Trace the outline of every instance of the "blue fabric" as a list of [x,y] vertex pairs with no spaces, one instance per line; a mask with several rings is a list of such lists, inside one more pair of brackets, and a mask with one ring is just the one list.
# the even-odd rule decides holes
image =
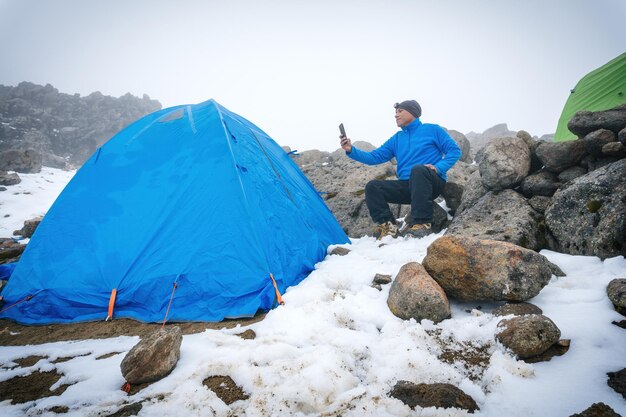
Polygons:
[[404,127],[378,148],[370,152],[363,151],[353,146],[351,152],[346,154],[352,159],[370,165],[375,165],[390,161],[394,156],[397,161],[397,175],[400,180],[409,180],[411,169],[416,165],[433,164],[437,169],[437,173],[443,180],[447,182],[447,171],[461,158],[461,150],[453,139],[439,126],[435,124],[423,124],[418,118],[411,123]]
[[0,265],[0,280],[7,280],[11,277],[12,273],[18,263],[14,262],[13,263],[9,263]]
[[349,242],[347,237],[312,185],[278,144],[252,123],[210,100],[197,105],[173,107],[148,115],[117,134],[91,157],[77,173],[49,210],[30,241],[3,294],[8,305],[36,293],[34,298],[7,311],[1,315],[27,324],[100,320],[106,317],[111,289],[117,289],[114,317],[128,317],[147,322],[163,321],[174,283],[177,283],[168,321],[217,321],[230,317],[250,316],[277,305],[270,274],[274,276],[281,292],[304,279],[325,256],[328,245]]

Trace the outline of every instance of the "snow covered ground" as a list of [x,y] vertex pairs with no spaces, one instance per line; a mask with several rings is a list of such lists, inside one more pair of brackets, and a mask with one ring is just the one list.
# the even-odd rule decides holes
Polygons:
[[[38,371],[54,370],[65,375],[56,385],[73,383],[62,395],[23,404],[0,403],[0,416],[55,415],[48,410],[54,406],[68,406],[68,416],[105,415],[116,411],[124,404],[146,400],[138,416],[320,416],[456,416],[559,417],[581,412],[593,403],[602,401],[626,417],[626,401],[606,384],[606,373],[626,368],[626,331],[610,323],[625,319],[614,311],[606,295],[606,284],[613,278],[626,277],[626,262],[622,256],[602,261],[594,257],[570,256],[548,251],[541,252],[568,275],[553,279],[533,301],[560,327],[563,338],[572,340],[569,352],[548,362],[529,364],[517,360],[493,340],[498,318],[489,314],[496,304],[451,302],[452,318],[439,323],[404,321],[391,314],[386,303],[390,284],[379,291],[370,286],[375,273],[394,275],[406,262],[423,260],[428,246],[440,234],[417,240],[384,238],[385,247],[371,238],[354,239],[347,256],[328,256],[305,281],[285,292],[285,305],[270,312],[263,321],[248,326],[258,337],[247,341],[235,335],[246,329],[208,330],[202,333],[184,336],[179,364],[169,376],[130,397],[120,390],[124,381],[118,367],[125,354],[140,339],[126,336],[102,340],[84,340],[15,347],[0,347],[0,381]],[[1,193],[0,236],[8,236],[26,219],[45,212],[72,174],[46,168],[41,174],[22,175],[23,183]],[[426,383],[444,382],[454,384],[473,397],[481,409],[472,415],[462,410],[429,408],[412,410],[387,394],[398,380]],[[211,375],[228,375],[251,397],[228,406],[201,383]],[[438,358],[443,349],[451,350],[480,350],[489,359],[484,369],[464,367],[461,362],[447,363]],[[46,356],[31,367],[9,369],[16,359],[32,355]],[[52,363],[57,357],[77,356],[67,362]],[[100,355],[119,352],[105,359],[96,360]]]

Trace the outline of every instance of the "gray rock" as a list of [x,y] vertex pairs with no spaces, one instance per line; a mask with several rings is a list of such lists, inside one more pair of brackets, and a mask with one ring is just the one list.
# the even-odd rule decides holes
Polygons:
[[592,155],[596,157],[602,157],[603,155],[602,149],[604,145],[612,142],[616,142],[617,138],[615,133],[609,130],[605,129],[600,129],[587,134],[583,139],[587,152]]
[[540,314],[534,314],[532,315],[525,315],[503,320],[498,325],[498,332],[496,335],[496,339],[520,358],[523,359],[542,354],[559,341],[561,333],[557,326],[547,317]]
[[51,153],[46,152],[42,154],[42,165],[54,168],[63,169],[67,169],[71,167],[66,160],[66,159]]
[[10,186],[13,185],[19,184],[21,181],[21,179],[17,173],[9,173],[5,171],[0,171],[0,185]]
[[626,309],[626,278],[621,278],[617,279],[613,279],[608,285],[607,288],[607,294],[611,302],[617,307],[624,309]]
[[128,94],[118,98],[106,96],[98,92],[82,97],[78,94],[71,95],[61,93],[51,85],[42,86],[27,82],[23,82],[15,87],[1,86],[0,103],[0,136],[3,150],[10,149],[33,149],[43,156],[43,165],[64,168],[62,161],[79,166],[100,146],[120,130],[145,115],[161,108],[161,104],[145,95],[141,99]]
[[601,402],[599,403],[595,403],[593,404],[582,412],[571,415],[570,417],[622,417],[616,413],[611,407]]
[[626,257],[626,187],[626,158],[591,172],[570,182],[557,191],[552,199],[552,203],[546,212],[545,217],[546,226],[555,240],[553,250],[569,254],[598,256],[604,258],[612,257],[621,255]]
[[587,111],[578,111],[568,123],[568,129],[580,138],[581,138],[594,131],[600,129],[607,129],[617,133],[626,127],[626,104],[608,110],[595,112]]
[[157,381],[168,375],[174,368],[180,356],[180,348],[182,341],[182,334],[180,328],[176,326],[157,331],[142,340],[130,350],[120,364],[122,375],[127,382],[131,384],[139,384]]
[[533,173],[537,171],[542,168],[543,164],[539,159],[536,154],[536,150],[539,144],[544,141],[539,141],[532,138],[529,133],[523,130],[517,132],[516,136],[524,140],[528,147],[530,151],[531,155],[531,161],[529,173]]
[[440,205],[433,201],[433,218],[431,224],[431,229],[434,233],[438,233],[449,225],[448,217],[447,213]]
[[552,273],[547,259],[536,252],[509,243],[490,240],[484,240],[468,237],[446,235],[438,239],[429,246],[423,265],[430,275],[443,289],[448,296],[466,301],[480,301],[484,300],[503,301],[525,301],[537,295],[550,280]]
[[388,298],[387,303],[392,313],[397,317],[407,320],[412,318],[419,322],[424,319],[431,320],[436,323],[450,317],[450,309],[447,297],[442,289],[428,274],[422,265],[416,262],[412,262],[405,265],[401,268],[392,284]]
[[[302,170],[318,191],[323,193],[326,204],[333,213],[345,232],[352,237],[371,236],[374,226],[365,203],[365,186],[372,179],[396,179],[394,165],[390,163],[374,166],[370,166],[356,162],[347,157],[343,150],[339,149],[331,154],[314,151],[305,151],[305,160],[301,156],[296,158],[296,162],[300,165]],[[397,205],[391,205],[392,211],[397,218],[402,217],[401,207]],[[374,149],[372,145],[361,142],[356,142],[360,149]]]
[[486,146],[484,156],[479,165],[479,170],[483,184],[488,190],[496,191],[514,187],[518,185],[528,174],[530,169],[530,150],[523,139],[515,137],[516,138],[502,138],[491,142]]
[[607,373],[608,379],[607,384],[612,388],[618,393],[622,395],[625,401],[626,399],[626,368],[624,368],[617,372],[611,372]]
[[622,158],[626,156],[626,146],[620,142],[611,142],[603,145],[601,150],[602,154],[612,157]]
[[[473,174],[478,171],[478,165],[474,164],[470,164],[460,161],[459,161],[448,171],[447,175],[448,179],[442,194],[446,202],[446,204],[453,215],[457,210],[461,203],[466,184],[469,182]],[[476,177],[480,183],[479,172]],[[479,187],[484,190],[481,182]]]
[[457,214],[453,219],[445,235],[456,235],[503,241],[512,243],[537,251],[545,245],[544,228],[539,214],[535,212],[524,197],[512,190],[505,190],[497,193],[489,192],[484,196],[472,207]]
[[373,279],[373,283],[377,284],[384,285],[388,284],[392,282],[391,275],[379,274],[378,272]]
[[468,163],[472,163],[472,159],[470,153],[470,143],[466,136],[459,132],[455,130],[449,130],[445,129],[459,147],[462,153],[461,158],[460,156],[460,161]]
[[42,155],[36,151],[31,149],[25,150],[18,150],[12,149],[0,153],[0,170],[5,171],[15,171],[21,173],[37,173],[41,171],[42,163]]
[[454,214],[460,205],[464,189],[463,185],[453,182],[447,182],[444,188],[443,195],[447,206],[453,214]]
[[547,209],[551,203],[551,199],[550,197],[540,196],[534,196],[529,199],[528,198],[528,203],[533,209],[539,213],[544,214]]
[[620,160],[620,158],[614,157],[605,156],[600,158],[595,158],[589,161],[588,168],[589,171],[593,171],[614,163]]
[[621,129],[618,134],[618,141],[624,145],[626,146],[626,127],[622,129]]
[[463,191],[460,204],[455,212],[456,215],[472,207],[484,196],[489,192],[483,185],[481,180],[480,173],[477,169],[474,173],[472,173],[465,185]]
[[587,169],[580,166],[576,166],[564,170],[558,175],[558,179],[561,183],[565,183],[573,180],[587,173]]
[[447,183],[453,182],[464,186],[470,179],[473,174],[478,171],[478,164],[472,164],[461,161],[457,161],[450,169],[447,173]]
[[417,406],[421,407],[456,408],[467,410],[471,413],[479,409],[473,398],[465,393],[457,387],[447,383],[425,384],[424,383],[418,384],[406,381],[398,381],[392,390],[388,395],[401,401],[414,410]]
[[[487,129],[482,133],[469,132],[465,135],[470,142],[472,149],[478,151],[483,148],[491,141],[498,138],[511,137],[516,135],[516,131],[510,131],[506,123],[502,123],[493,126]],[[475,162],[480,162],[478,158],[474,158]]]
[[349,249],[341,247],[335,247],[330,253],[330,255],[333,255],[344,256],[350,253],[351,252]]
[[37,217],[32,219],[26,220],[22,229],[14,231],[12,235],[17,235],[21,236],[25,238],[31,238],[34,233],[36,229],[42,221],[42,217]]
[[521,183],[520,188],[523,194],[528,197],[537,196],[542,196],[551,197],[561,185],[556,176],[552,173],[548,171],[540,171],[540,172],[527,176]]
[[501,306],[495,309],[492,313],[495,316],[502,316],[513,315],[517,316],[533,314],[542,314],[543,312],[540,308],[533,304],[524,302],[519,303],[508,303]]
[[537,156],[546,169],[555,173],[559,173],[568,168],[577,165],[587,153],[584,140],[573,140],[575,141],[555,142],[548,142],[540,143],[536,150]]

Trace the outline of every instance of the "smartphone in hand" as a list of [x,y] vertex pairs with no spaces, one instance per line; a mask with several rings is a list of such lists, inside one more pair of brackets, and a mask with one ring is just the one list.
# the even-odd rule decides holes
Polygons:
[[346,133],[342,122],[339,126],[340,133],[342,138],[346,138],[346,136],[347,138]]

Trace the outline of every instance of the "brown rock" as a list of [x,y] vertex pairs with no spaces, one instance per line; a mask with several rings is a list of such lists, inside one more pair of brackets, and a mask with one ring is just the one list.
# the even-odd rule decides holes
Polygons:
[[391,283],[392,279],[391,280],[391,275],[386,275],[377,273],[374,278],[373,281],[374,284],[379,284],[383,285]]
[[552,275],[549,262],[543,255],[510,243],[497,241],[450,235],[446,235],[438,239],[429,246],[423,265],[435,281],[439,283],[448,296],[467,301],[491,300],[498,301],[524,301],[536,296],[549,281]]
[[21,236],[25,238],[31,238],[39,224],[41,223],[43,217],[38,217],[25,221],[22,229],[14,231],[12,235],[17,235]]
[[496,335],[496,339],[520,358],[524,359],[542,354],[559,341],[561,333],[557,326],[547,317],[539,314],[519,316],[510,319],[502,320],[498,325],[499,332]]
[[621,417],[619,414],[615,413],[613,409],[607,405],[603,403],[595,403],[585,410],[583,412],[571,415],[570,417]]
[[143,339],[131,349],[122,361],[120,367],[123,376],[128,383],[135,385],[159,380],[168,375],[174,368],[180,356],[180,348],[182,341],[182,334],[179,327],[173,327],[160,330]]
[[390,393],[390,396],[398,399],[413,409],[417,406],[423,407],[458,408],[467,410],[471,413],[479,409],[473,398],[465,393],[457,387],[450,384],[443,383],[427,384],[422,383],[418,384],[406,381],[398,381]]
[[346,248],[340,247],[336,247],[331,251],[330,255],[333,255],[344,256],[350,253],[350,250]]
[[450,309],[447,297],[442,289],[428,274],[422,265],[416,262],[412,262],[404,265],[401,269],[392,284],[387,302],[390,309],[393,314],[405,320],[412,318],[419,322],[423,319],[431,320],[436,323],[450,317]]
[[610,300],[616,307],[624,309],[626,308],[626,278],[619,278],[611,280],[607,287],[607,294]]

